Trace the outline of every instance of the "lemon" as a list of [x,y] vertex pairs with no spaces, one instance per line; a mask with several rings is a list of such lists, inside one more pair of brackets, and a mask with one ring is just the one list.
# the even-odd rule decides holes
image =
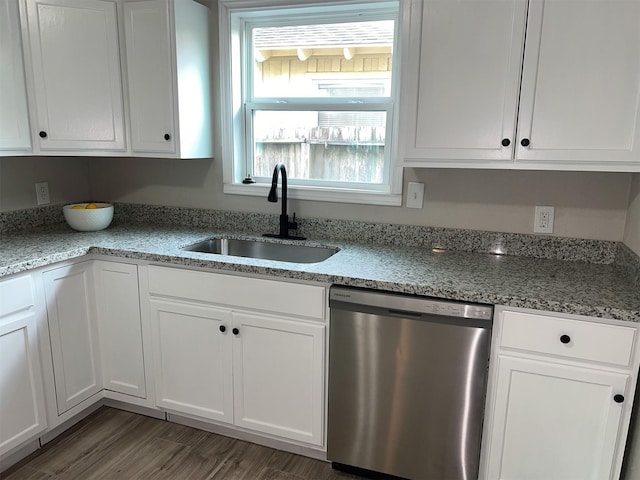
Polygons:
[[84,208],[89,209],[96,209],[99,207],[94,203],[90,203]]
[[74,205],[70,208],[73,209],[83,209],[86,208],[82,205]]

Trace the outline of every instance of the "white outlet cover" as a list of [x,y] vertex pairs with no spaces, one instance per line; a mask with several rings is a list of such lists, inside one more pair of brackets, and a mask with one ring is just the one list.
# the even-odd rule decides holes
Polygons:
[[41,182],[35,184],[36,194],[37,205],[45,205],[50,204],[50,198],[48,182]]
[[554,210],[555,210],[553,206],[535,206],[534,223],[534,233],[540,233],[549,234],[553,233],[554,225]]

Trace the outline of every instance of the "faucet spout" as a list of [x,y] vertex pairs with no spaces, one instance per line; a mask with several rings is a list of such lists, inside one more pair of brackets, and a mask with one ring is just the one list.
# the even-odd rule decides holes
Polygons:
[[287,176],[286,169],[284,164],[279,163],[275,166],[272,178],[272,183],[271,188],[268,195],[268,201],[272,203],[276,203],[278,199],[277,191],[278,179],[279,174],[282,178],[282,214],[286,214],[287,192]]
[[271,188],[268,195],[268,201],[272,203],[276,203],[278,199],[277,192],[278,174],[279,176],[280,171],[283,171],[282,176],[283,174],[283,191],[285,191],[286,185],[286,170],[283,164],[278,163],[275,167],[273,174]]
[[288,190],[286,169],[283,163],[279,163],[275,165],[272,180],[272,184],[267,199],[270,203],[275,203],[278,201],[277,188],[279,175],[282,179],[282,197],[281,201],[282,205],[281,213],[279,221],[279,234],[265,234],[265,236],[293,239],[304,239],[304,237],[292,236],[288,233],[289,229],[297,229],[297,224],[295,221],[295,213],[294,216],[294,221],[290,222],[287,213],[287,188]]

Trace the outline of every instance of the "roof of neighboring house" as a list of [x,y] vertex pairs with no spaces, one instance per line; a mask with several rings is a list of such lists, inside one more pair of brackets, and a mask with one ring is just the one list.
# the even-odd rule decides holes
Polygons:
[[354,47],[388,45],[393,45],[394,21],[387,21],[357,22],[316,25],[274,27],[255,28],[254,33],[254,47],[261,50],[324,47],[336,48],[341,47]]

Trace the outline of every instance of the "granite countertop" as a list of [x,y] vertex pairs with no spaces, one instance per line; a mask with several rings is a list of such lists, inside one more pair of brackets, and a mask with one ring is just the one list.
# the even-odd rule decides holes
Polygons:
[[201,228],[133,223],[116,225],[99,232],[75,232],[63,224],[27,231],[4,233],[0,240],[0,277],[91,254],[97,254],[156,263],[267,275],[284,278],[372,288],[465,301],[510,306],[617,319],[636,322],[640,321],[640,293],[620,265],[604,264],[467,252],[435,251],[422,247],[375,246],[336,241],[316,242],[324,245],[340,247],[340,251],[324,262],[312,264],[298,264],[183,251],[181,247],[215,235],[232,235],[244,238],[250,235]]

